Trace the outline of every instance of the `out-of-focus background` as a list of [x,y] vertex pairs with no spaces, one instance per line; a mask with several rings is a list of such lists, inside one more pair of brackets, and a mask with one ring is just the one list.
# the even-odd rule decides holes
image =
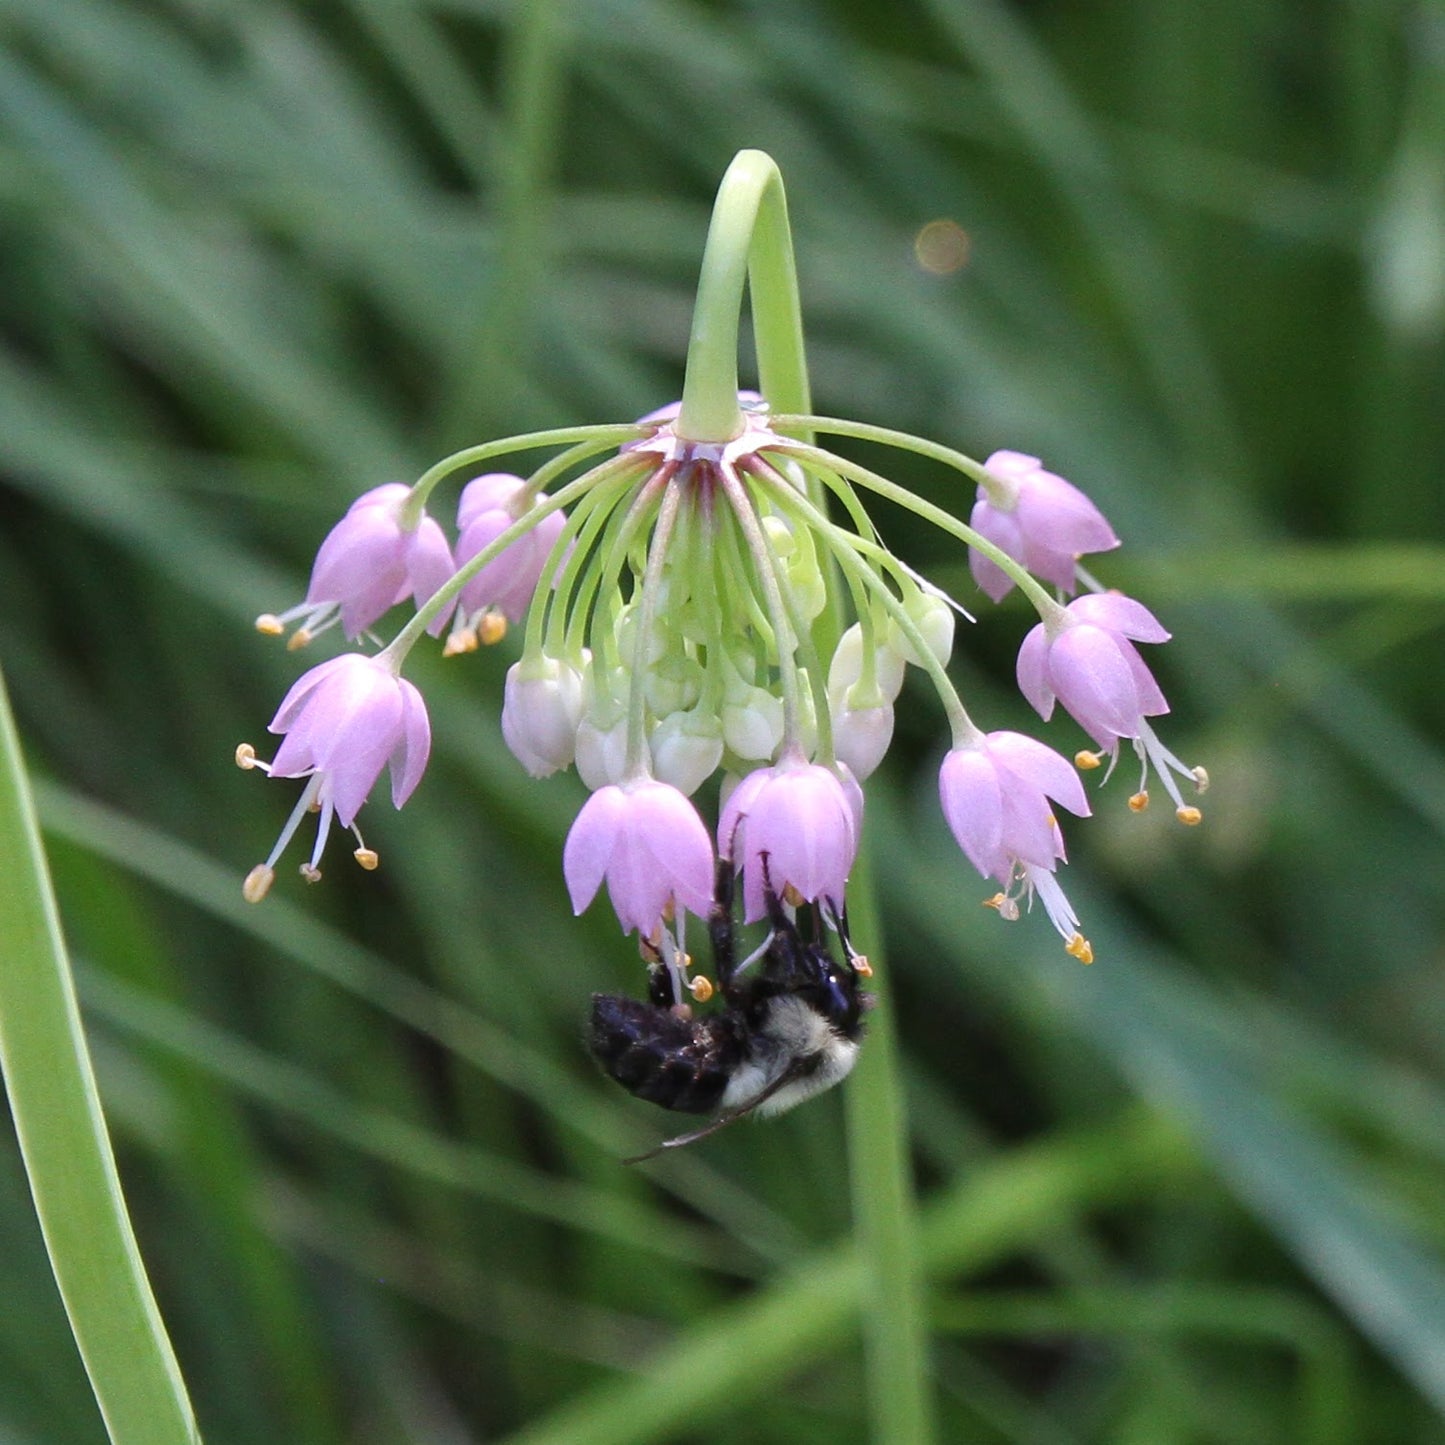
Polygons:
[[[573,776],[532,783],[499,741],[499,684],[517,646],[413,669],[433,709],[435,760],[407,810],[366,809],[382,871],[362,875],[339,848],[318,888],[286,869],[264,907],[240,903],[239,879],[269,849],[294,792],[231,765],[236,742],[256,741],[301,662],[250,622],[301,597],[314,547],[355,495],[470,442],[534,427],[633,418],[675,397],[711,192],[737,148],[769,149],[788,182],[819,410],[921,432],[980,456],[1003,446],[1038,454],[1097,498],[1127,544],[1096,571],[1153,606],[1176,639],[1151,655],[1174,708],[1165,739],[1214,776],[1202,828],[1127,811],[1120,777],[1073,840],[1069,882],[1099,959],[1077,966],[1040,917],[1003,925],[936,815],[942,718],[923,688],[904,693],[897,748],[869,793],[920,1192],[942,1437],[1019,1445],[1435,1442],[1445,1438],[1445,791],[1440,674],[1445,597],[1445,19],[1426,1],[912,0],[11,0],[0,19],[0,654],[26,741],[109,1114],[144,1251],[207,1437],[215,1442],[862,1441],[867,1433],[854,1296],[829,1292],[852,1247],[842,1102],[836,1094],[637,1171],[618,1164],[675,1122],[599,1079],[578,1042],[591,991],[638,988],[638,961],[604,905],[574,920],[560,876],[560,838],[584,794]],[[0,1144],[0,1438],[91,1445],[104,1436],[64,1323],[10,1137]],[[952,670],[984,725],[1040,728],[1011,686],[1026,611],[980,600],[952,543],[885,514],[889,542],[979,610]],[[923,465],[899,477],[961,512],[972,497]],[[1084,741],[1065,717],[1043,735],[1068,753]]]

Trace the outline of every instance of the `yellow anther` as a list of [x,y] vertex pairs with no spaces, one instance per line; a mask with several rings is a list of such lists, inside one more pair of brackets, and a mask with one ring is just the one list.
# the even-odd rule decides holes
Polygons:
[[1176,809],[1176,817],[1179,822],[1187,826],[1196,826],[1202,822],[1202,812],[1198,807],[1187,805],[1182,805]]
[[706,976],[698,975],[689,982],[689,990],[697,1003],[705,1003],[713,997],[714,989],[713,984]]
[[1128,807],[1137,814],[1146,810],[1149,805],[1149,793],[1142,789],[1127,800]]
[[248,743],[240,743],[235,750],[235,764],[243,770],[251,770],[257,766],[256,752],[254,746]]
[[318,866],[308,863],[304,863],[299,866],[299,871],[304,881],[311,885],[321,882],[322,873]]
[[312,639],[312,635],[306,628],[302,627],[292,634],[287,643],[287,651],[297,651],[307,646]]
[[1066,945],[1066,952],[1086,965],[1091,964],[1094,960],[1093,950],[1087,939],[1080,933],[1076,932]]
[[1210,781],[1209,773],[1204,766],[1196,766],[1190,772],[1196,784],[1197,790],[1201,793],[1207,791]]
[[482,645],[490,647],[499,643],[507,636],[508,622],[504,614],[498,611],[489,611],[483,615],[476,631]]
[[362,846],[354,850],[353,856],[358,864],[367,871],[375,871],[379,865],[379,856],[376,850]]
[[258,903],[267,895],[274,881],[274,869],[264,864],[257,864],[247,875],[243,883],[242,893],[246,902]]
[[443,647],[443,657],[449,657],[466,654],[475,651],[478,645],[476,634],[472,629],[457,629],[450,633]]
[[318,814],[321,809],[321,804],[319,799],[313,798],[306,810],[308,814]]
[[1081,750],[1074,756],[1074,763],[1077,768],[1083,771],[1095,770],[1102,765],[1102,759],[1099,754],[1086,750]]
[[1006,922],[1016,922],[1020,916],[1018,899],[1005,893],[998,896],[997,903],[990,906],[996,906],[1000,917]]
[[1002,891],[989,898],[984,900],[982,906],[1002,912],[1003,907],[1007,900],[1006,896]]
[[852,956],[851,962],[854,970],[860,977],[869,978],[873,976],[874,971],[866,956],[859,954]]
[[783,891],[783,901],[793,908],[801,907],[806,901],[793,884],[787,883]]
[[278,636],[284,633],[284,625],[276,615],[267,613],[256,617],[254,625],[256,630],[264,635],[271,636]]

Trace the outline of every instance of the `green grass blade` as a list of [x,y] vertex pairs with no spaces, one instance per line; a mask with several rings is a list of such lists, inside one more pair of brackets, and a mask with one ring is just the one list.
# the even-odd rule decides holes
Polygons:
[[147,1279],[127,1213],[88,1054],[15,728],[0,682],[0,836],[10,840],[0,880],[0,1060],[35,1202],[58,1284],[106,1425],[116,1445],[193,1445],[199,1438],[185,1387]]

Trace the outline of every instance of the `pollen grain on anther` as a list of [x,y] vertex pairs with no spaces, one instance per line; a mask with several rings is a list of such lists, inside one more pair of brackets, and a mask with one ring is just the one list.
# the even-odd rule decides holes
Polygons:
[[257,903],[264,899],[273,884],[275,876],[274,869],[264,864],[257,864],[247,875],[243,883],[242,894],[246,902]]

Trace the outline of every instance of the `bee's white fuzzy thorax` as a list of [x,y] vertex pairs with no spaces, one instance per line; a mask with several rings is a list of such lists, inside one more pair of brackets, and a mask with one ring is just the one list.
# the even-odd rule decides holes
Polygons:
[[858,1042],[844,1038],[819,1012],[797,997],[781,996],[770,1001],[764,1023],[754,1032],[751,1056],[733,1075],[721,1100],[722,1110],[732,1112],[748,1108],[759,1096],[786,1076],[793,1075],[755,1106],[756,1115],[763,1117],[779,1114],[840,1082],[852,1070],[858,1051]]

